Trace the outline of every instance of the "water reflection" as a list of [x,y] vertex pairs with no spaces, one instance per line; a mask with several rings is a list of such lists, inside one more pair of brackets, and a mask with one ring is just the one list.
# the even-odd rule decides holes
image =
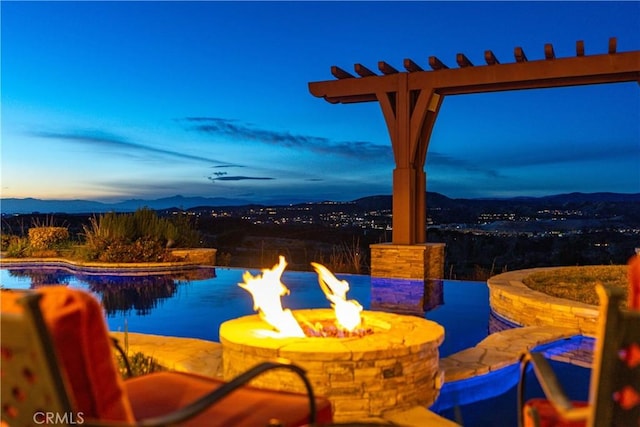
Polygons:
[[70,273],[58,269],[44,270],[46,269],[27,268],[23,269],[9,269],[9,274],[11,277],[22,278],[27,278],[30,280],[31,284],[30,288],[34,289],[42,286],[59,285],[68,285],[74,275]]
[[109,317],[118,314],[125,315],[134,310],[136,315],[148,315],[162,301],[173,297],[176,293],[179,285],[185,284],[195,280],[203,280],[216,277],[214,268],[200,268],[160,274],[98,274],[72,271],[62,268],[12,268],[8,270],[10,277],[27,278],[31,281],[30,288],[34,289],[46,286],[70,285],[74,281],[82,283],[91,291],[99,296],[105,311]]
[[444,304],[443,280],[438,279],[426,280],[385,278],[371,277],[371,305],[372,309],[388,311],[399,314],[411,314],[419,316],[423,316],[428,312]]

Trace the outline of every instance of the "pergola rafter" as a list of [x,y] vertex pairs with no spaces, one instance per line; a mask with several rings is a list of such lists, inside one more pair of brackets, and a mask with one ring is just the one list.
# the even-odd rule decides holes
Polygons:
[[392,243],[404,245],[420,244],[426,242],[426,177],[424,167],[429,140],[440,108],[445,96],[451,95],[609,83],[635,81],[640,82],[640,51],[617,53],[617,43],[615,38],[610,38],[607,54],[585,55],[583,41],[576,42],[576,57],[556,58],[552,44],[544,45],[544,58],[540,60],[529,60],[520,46],[514,49],[515,63],[500,63],[492,51],[488,50],[484,52],[485,65],[475,65],[462,53],[456,54],[456,62],[459,68],[450,68],[435,56],[428,57],[428,65],[433,70],[427,71],[411,59],[405,59],[403,63],[406,72],[401,72],[384,61],[377,62],[380,75],[360,64],[355,65],[356,76],[335,66],[331,67],[331,73],[337,80],[313,82],[309,83],[309,90],[314,96],[323,98],[331,103],[379,102],[389,131],[396,167],[393,172],[393,226]]

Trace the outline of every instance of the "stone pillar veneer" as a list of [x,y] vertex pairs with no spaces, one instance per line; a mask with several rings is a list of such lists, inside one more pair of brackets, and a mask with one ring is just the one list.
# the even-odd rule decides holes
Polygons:
[[425,280],[430,279],[441,279],[444,275],[444,243],[429,243],[410,245],[402,245],[387,243],[370,245],[371,253],[371,276],[376,277]]
[[410,313],[422,316],[427,308],[438,304],[437,288],[434,284],[438,279],[442,279],[444,275],[444,254],[445,244],[439,243],[430,243],[411,245],[400,245],[388,243],[370,245],[371,253],[371,276],[372,308],[391,311],[398,313]]
[[[285,358],[301,366],[306,370],[316,393],[329,398],[333,405],[335,422],[347,422],[382,416],[384,413],[403,410],[417,406],[429,406],[436,400],[443,380],[443,373],[439,368],[439,355],[438,348],[444,338],[444,329],[441,325],[423,318],[381,312],[365,311],[363,317],[365,327],[373,329],[374,333],[360,337],[340,338],[281,338],[276,336],[269,325],[263,322],[258,315],[248,316],[224,322],[220,329],[222,352],[223,378],[228,380],[262,361]],[[250,384],[255,386],[290,391],[304,392],[304,386],[298,377],[288,371],[275,371],[259,377]],[[304,318],[312,322],[334,318],[332,309],[295,310],[294,315],[299,320]]]

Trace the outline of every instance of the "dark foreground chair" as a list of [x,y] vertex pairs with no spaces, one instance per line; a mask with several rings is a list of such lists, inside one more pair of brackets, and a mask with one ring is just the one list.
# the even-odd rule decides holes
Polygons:
[[[197,375],[174,372],[159,372],[123,380],[116,366],[110,339],[100,304],[94,297],[85,291],[58,286],[32,291],[2,290],[0,294],[1,309],[1,331],[2,381],[1,385],[2,425],[16,427],[50,424],[66,425],[141,426],[208,426],[241,427],[318,425],[332,422],[332,407],[327,399],[316,397],[304,371],[298,366],[281,361],[263,363],[228,382]],[[297,373],[306,386],[307,394],[292,393],[254,388],[246,385],[254,377],[271,369],[286,369]]]
[[[518,408],[521,427],[575,426],[602,427],[640,427],[640,311],[624,309],[624,294],[620,291],[606,289],[597,284],[596,289],[600,299],[600,312],[588,402],[573,402],[568,399],[549,364],[541,353],[525,353],[521,359],[520,381],[518,388]],[[533,370],[547,398],[532,399],[524,403],[525,375],[529,364],[533,365]]]

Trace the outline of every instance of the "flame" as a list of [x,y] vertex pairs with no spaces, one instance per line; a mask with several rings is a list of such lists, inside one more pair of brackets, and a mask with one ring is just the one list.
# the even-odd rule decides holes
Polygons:
[[336,323],[343,328],[349,331],[355,330],[361,323],[361,318],[360,313],[364,308],[355,300],[346,300],[346,294],[349,289],[349,285],[347,281],[343,280],[338,280],[327,268],[320,264],[312,262],[311,264],[317,272],[319,283],[325,295],[331,302],[335,312],[336,319]]
[[279,256],[279,263],[271,269],[263,269],[261,275],[254,276],[247,271],[243,275],[244,283],[237,284],[252,295],[254,302],[254,310],[258,311],[262,319],[272,326],[283,336],[304,337],[305,335],[302,329],[289,309],[283,309],[280,297],[289,294],[288,288],[282,283],[280,279],[287,264],[285,260],[284,256]]

